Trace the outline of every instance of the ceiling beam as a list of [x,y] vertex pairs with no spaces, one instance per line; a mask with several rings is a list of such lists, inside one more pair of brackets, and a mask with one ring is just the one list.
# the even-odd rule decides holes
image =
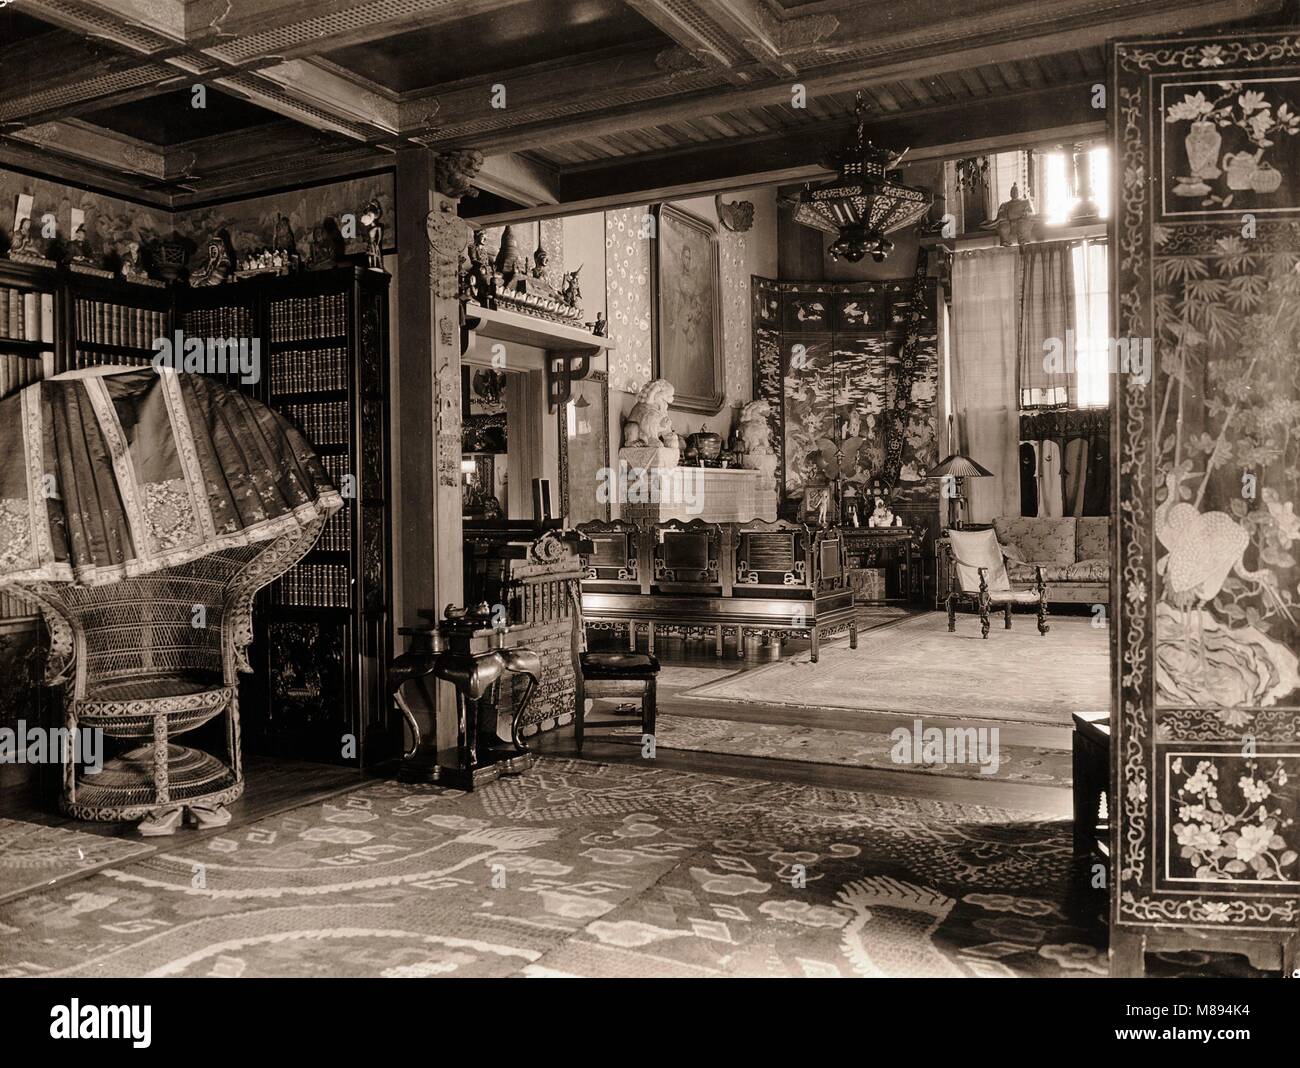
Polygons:
[[[753,187],[822,180],[832,175],[819,161],[826,149],[838,146],[853,127],[843,123],[822,123],[794,132],[736,142],[714,143],[561,170],[559,203],[476,217],[470,202],[464,208],[476,224],[489,225],[689,197]],[[932,161],[1060,142],[1067,143],[1103,136],[1107,128],[1080,84],[1071,86],[1008,95],[977,102],[893,116],[867,125],[866,134],[879,145],[897,149],[910,146],[906,162]]]
[[[938,24],[892,32],[878,30],[871,39],[834,37],[822,44],[821,66],[801,72],[799,80],[809,95],[848,93],[858,88],[1102,45],[1113,36],[1173,32],[1278,10],[1281,0],[1154,0],[1118,8],[1109,0],[1086,3],[1045,0],[1041,3],[1007,3],[998,8],[1016,10],[1039,30],[989,35],[978,17],[955,15]],[[662,69],[655,84],[650,53],[586,64],[576,84],[617,87],[586,95],[588,107],[575,103],[570,81],[552,79],[550,85],[516,87],[510,78],[500,75],[515,102],[509,109],[492,110],[487,83],[440,95],[439,132],[430,142],[436,147],[471,147],[487,153],[541,148],[559,141],[576,140],[753,107],[792,105],[792,81],[767,79],[760,84],[719,88],[715,72],[702,65],[674,72],[675,81]],[[1032,8],[1045,6],[1060,14],[1072,9],[1076,14],[1066,29],[1031,17]],[[1084,22],[1077,12],[1093,10],[1093,20]],[[880,58],[868,63],[862,56],[865,49]],[[628,83],[627,70],[635,69],[641,77]],[[875,10],[861,4],[854,11]]]
[[559,179],[555,170],[518,154],[503,154],[486,158],[472,183],[478,188],[518,204],[533,206],[559,203]]
[[709,0],[628,0],[628,5],[671,39],[699,64],[715,71],[732,84],[742,85],[753,81],[755,76],[743,68],[750,66],[751,57],[741,45],[713,19],[715,5]]

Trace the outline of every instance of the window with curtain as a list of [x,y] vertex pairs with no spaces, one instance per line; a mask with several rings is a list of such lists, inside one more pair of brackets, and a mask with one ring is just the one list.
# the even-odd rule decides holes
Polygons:
[[[1103,407],[1109,404],[1109,288],[1107,246],[1103,240],[1080,240],[1021,245],[1021,301],[1018,339],[1020,407],[1026,409],[1061,407]],[[1063,359],[1064,373],[1049,369],[1045,358],[1054,342]]]

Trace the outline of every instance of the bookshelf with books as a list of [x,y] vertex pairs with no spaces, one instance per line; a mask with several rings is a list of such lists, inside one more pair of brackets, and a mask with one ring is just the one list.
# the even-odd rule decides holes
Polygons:
[[58,272],[43,268],[0,261],[0,398],[55,373],[57,336],[56,328],[60,285]]
[[[142,285],[78,274],[61,267],[54,268],[0,258],[0,399],[60,372],[93,365],[148,363],[154,337],[171,329],[173,294],[171,288]],[[29,603],[10,596],[0,596],[0,621],[26,620],[34,628],[38,615]]]
[[259,595],[252,654],[254,671],[240,691],[244,745],[249,752],[362,766],[397,755],[401,733],[390,714],[384,675],[390,653],[391,553],[388,422],[388,275],[351,267],[282,277],[264,276],[209,289],[180,290],[176,317],[187,335],[257,338],[260,361],[258,381],[240,385],[292,421],[316,449],[330,478],[344,496],[345,507],[328,521],[317,544],[300,563]]

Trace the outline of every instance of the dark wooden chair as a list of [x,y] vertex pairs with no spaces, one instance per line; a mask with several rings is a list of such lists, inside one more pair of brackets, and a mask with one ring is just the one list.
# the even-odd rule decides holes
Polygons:
[[622,652],[592,652],[587,650],[586,634],[581,612],[581,592],[575,594],[575,610],[579,616],[577,630],[580,645],[574,721],[576,750],[581,753],[584,741],[587,700],[599,697],[639,699],[643,734],[653,735],[655,729],[657,686],[657,676],[661,667],[654,653]]

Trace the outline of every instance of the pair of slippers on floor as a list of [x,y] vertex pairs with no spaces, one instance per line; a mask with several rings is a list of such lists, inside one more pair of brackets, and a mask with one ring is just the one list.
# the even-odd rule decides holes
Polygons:
[[225,826],[230,822],[231,816],[225,805],[195,805],[185,806],[178,805],[152,813],[141,821],[137,828],[142,836],[164,836],[174,834],[187,814],[189,818],[188,822],[200,830]]

